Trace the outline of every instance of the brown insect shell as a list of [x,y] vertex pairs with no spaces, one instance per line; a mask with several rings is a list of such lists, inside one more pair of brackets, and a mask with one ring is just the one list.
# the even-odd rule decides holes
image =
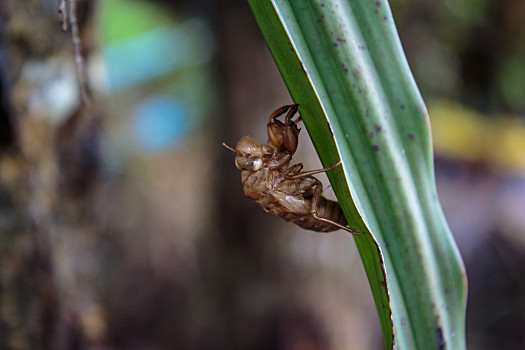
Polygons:
[[298,144],[298,135],[300,130],[293,121],[290,125],[286,125],[276,119],[267,124],[267,130],[269,139],[268,143],[272,145],[278,149],[282,144],[285,149],[293,153],[296,151]]

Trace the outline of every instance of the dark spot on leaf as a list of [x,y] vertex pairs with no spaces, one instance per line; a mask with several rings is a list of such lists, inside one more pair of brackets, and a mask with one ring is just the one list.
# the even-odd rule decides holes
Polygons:
[[375,2],[376,6],[380,7],[381,5],[381,1],[377,1]]
[[419,114],[421,112],[421,108],[419,107],[417,107],[416,110]]
[[446,344],[445,340],[443,336],[443,331],[441,327],[438,327],[436,330],[436,335],[437,339],[438,349],[443,350],[447,349],[446,348]]
[[383,20],[386,21],[387,20],[387,16],[383,16]]
[[349,71],[348,68],[345,67],[343,70],[344,70],[345,75],[348,75]]
[[374,145],[372,149],[373,149],[374,152],[378,152],[379,150],[379,146],[378,145]]
[[380,283],[382,287],[385,287],[386,286],[386,282],[385,281],[381,281]]
[[382,131],[382,126],[377,124],[375,124],[375,129],[377,133],[378,131],[378,133]]
[[334,43],[334,47],[337,47],[339,45],[336,43]]
[[407,319],[403,318],[401,320],[401,325],[405,325],[406,324],[406,320]]
[[342,38],[339,38],[339,36],[336,40],[341,43],[346,43],[346,40]]
[[374,13],[377,14],[380,12],[376,9],[375,11],[374,9]]
[[404,110],[405,109],[405,105],[403,104],[400,105],[401,110]]
[[325,4],[323,3],[321,3],[321,7],[325,7]]
[[413,141],[415,139],[415,135],[411,133],[408,135],[409,140]]
[[366,49],[364,45],[362,45],[357,47],[361,50],[365,50]]

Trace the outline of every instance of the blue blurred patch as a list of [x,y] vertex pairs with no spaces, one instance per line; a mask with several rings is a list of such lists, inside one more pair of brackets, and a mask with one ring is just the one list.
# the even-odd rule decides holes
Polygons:
[[159,151],[167,149],[175,145],[183,140],[189,129],[189,111],[180,101],[171,96],[156,96],[140,103],[137,107],[131,121],[132,132],[138,142],[139,146],[151,151]]
[[184,53],[185,46],[182,42],[184,38],[179,35],[177,31],[169,28],[159,28],[128,40],[124,40],[107,46],[104,51],[108,66],[109,81],[111,89],[116,89],[169,73],[178,67],[182,62],[182,57],[176,49],[182,45]]

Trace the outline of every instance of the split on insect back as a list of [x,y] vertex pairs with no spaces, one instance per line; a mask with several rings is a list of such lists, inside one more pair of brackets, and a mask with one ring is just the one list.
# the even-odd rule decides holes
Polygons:
[[[312,175],[332,170],[341,165],[341,161],[328,168],[303,172],[303,163],[290,165],[293,154],[297,151],[299,130],[296,124],[301,118],[292,119],[299,109],[297,104],[282,106],[271,114],[267,125],[268,139],[267,144],[261,144],[249,136],[243,137],[237,144],[235,149],[223,143],[223,146],[236,153],[235,162],[236,166],[241,172],[241,178],[244,195],[259,204],[264,210],[296,224],[305,229],[321,232],[329,232],[341,229],[357,235],[363,234],[349,227],[339,204],[322,196],[322,183]],[[282,122],[276,118],[286,113],[285,118]]]

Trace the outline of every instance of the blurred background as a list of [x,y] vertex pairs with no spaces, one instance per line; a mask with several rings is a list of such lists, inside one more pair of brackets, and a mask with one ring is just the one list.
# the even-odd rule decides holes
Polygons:
[[[78,0],[75,5],[89,85],[88,105],[82,104],[71,34],[60,31],[56,0],[1,0],[0,11],[0,349],[206,349],[307,350],[382,349],[382,341],[378,319],[364,271],[351,236],[343,232],[324,235],[303,230],[271,216],[244,197],[232,154],[221,146],[222,141],[234,146],[239,138],[248,134],[265,142],[267,116],[278,107],[292,102],[245,0],[154,1],[150,0]],[[391,0],[391,6],[410,65],[429,109],[433,130],[438,188],[444,210],[466,264],[469,281],[467,336],[469,349],[525,349],[525,2],[518,0],[403,0]],[[309,169],[321,167],[305,131],[295,158]]]

